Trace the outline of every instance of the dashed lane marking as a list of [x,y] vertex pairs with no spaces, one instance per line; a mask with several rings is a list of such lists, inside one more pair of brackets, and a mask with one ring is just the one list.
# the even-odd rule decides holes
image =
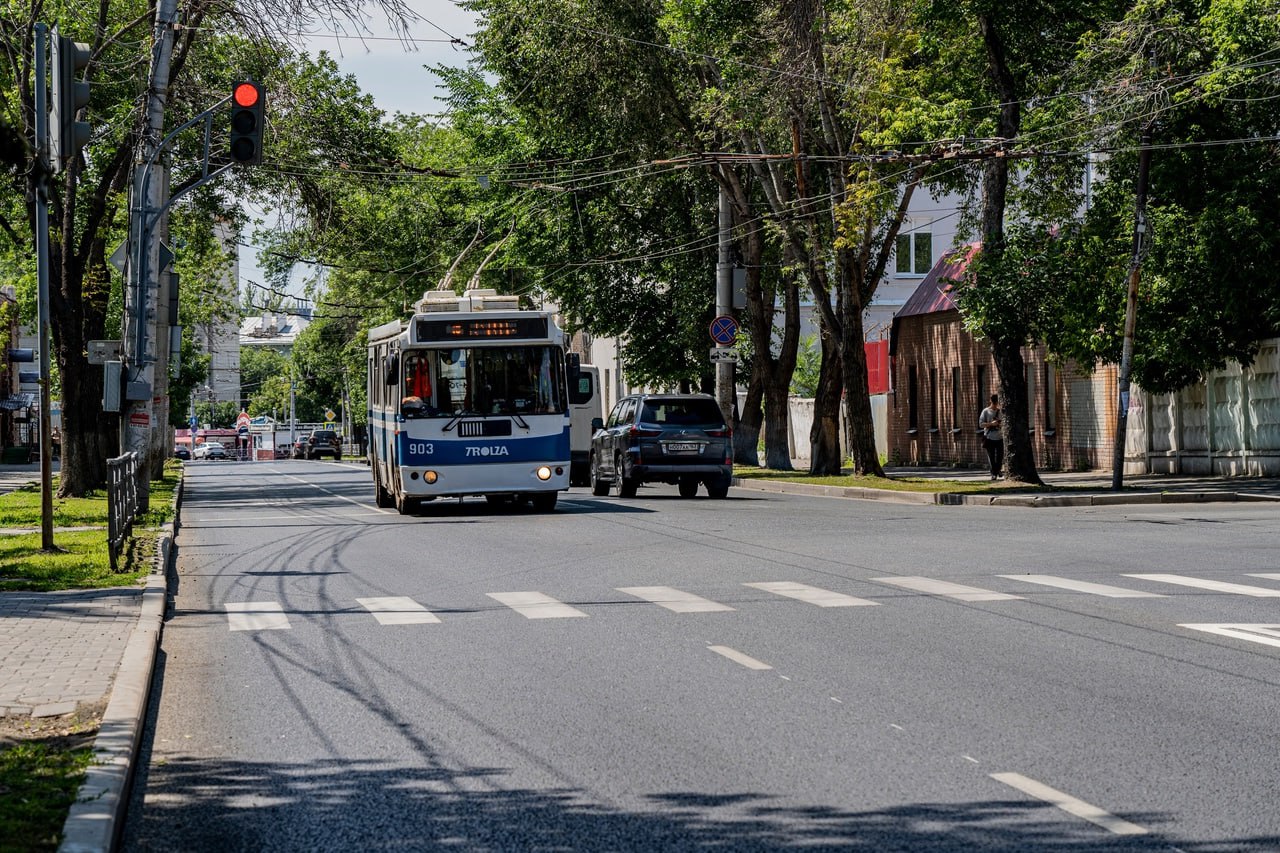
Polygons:
[[1138,835],[1149,833],[1146,828],[1124,820],[1100,808],[1032,779],[1017,773],[1006,772],[989,774],[993,779],[1052,805],[1066,812],[1095,824],[1117,835]]
[[711,651],[752,670],[772,670],[772,666],[729,647],[720,645],[712,645],[707,647]]

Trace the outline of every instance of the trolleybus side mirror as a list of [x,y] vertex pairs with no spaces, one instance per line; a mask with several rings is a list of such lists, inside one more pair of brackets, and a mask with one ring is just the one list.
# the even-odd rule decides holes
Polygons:
[[390,386],[398,384],[399,378],[399,355],[394,353],[387,356],[384,360],[384,384]]
[[569,387],[576,388],[581,369],[581,360],[579,354],[570,352],[565,354],[566,371]]

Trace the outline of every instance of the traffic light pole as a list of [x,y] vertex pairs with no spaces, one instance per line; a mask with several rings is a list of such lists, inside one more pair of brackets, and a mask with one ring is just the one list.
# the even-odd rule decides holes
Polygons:
[[[123,451],[135,450],[144,461],[138,468],[140,505],[145,509],[149,503],[150,466],[147,462],[152,441],[154,420],[163,416],[167,406],[167,395],[152,397],[156,384],[155,368],[161,344],[167,349],[171,343],[156,336],[155,353],[148,350],[149,330],[156,325],[150,321],[158,316],[159,288],[159,263],[153,265],[153,254],[158,259],[159,248],[154,239],[155,230],[173,204],[189,192],[218,177],[234,164],[229,163],[211,170],[210,157],[213,115],[231,99],[226,97],[172,131],[155,147],[139,170],[135,182],[133,221],[134,236],[130,261],[130,286],[128,290],[132,297],[131,311],[127,312],[132,334],[126,335],[128,372],[127,399],[120,431]],[[178,134],[201,122],[205,124],[203,161],[201,178],[175,195],[167,195],[163,181],[153,186],[153,174],[157,171],[158,161]]]
[[47,158],[49,137],[48,116],[44,103],[47,81],[47,29],[45,24],[35,24],[35,90],[36,94],[35,129],[36,164],[35,225],[38,296],[37,334],[39,358],[39,406],[41,502],[41,528],[42,550],[53,550],[52,461],[52,438],[50,384],[49,283],[48,180]]

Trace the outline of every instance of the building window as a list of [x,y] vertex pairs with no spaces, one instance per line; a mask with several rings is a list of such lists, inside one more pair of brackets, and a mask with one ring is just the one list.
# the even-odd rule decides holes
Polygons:
[[914,364],[908,367],[908,430],[914,430],[918,429],[918,409],[917,405],[918,397],[918,385],[917,368]]
[[933,265],[932,232],[913,232],[898,235],[895,254],[895,269],[898,274],[909,275],[926,275]]
[[1046,433],[1053,433],[1056,429],[1056,372],[1054,366],[1047,361],[1044,366],[1044,407]]
[[939,416],[938,407],[939,403],[938,388],[938,372],[936,368],[930,368],[930,425],[931,431],[937,431],[939,427]]
[[958,432],[961,428],[961,411],[962,407],[961,402],[961,391],[960,368],[956,366],[951,369],[952,379],[952,391],[951,400],[953,420],[953,431]]
[[977,404],[974,411],[975,420],[989,403],[989,390],[987,382],[987,370],[986,366],[978,366],[976,373]]

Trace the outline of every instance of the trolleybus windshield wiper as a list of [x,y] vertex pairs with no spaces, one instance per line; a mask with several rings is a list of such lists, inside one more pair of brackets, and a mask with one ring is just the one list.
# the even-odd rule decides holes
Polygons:
[[461,409],[454,412],[452,417],[442,429],[443,432],[451,431],[460,420],[464,417],[472,416],[485,417],[484,413]]

